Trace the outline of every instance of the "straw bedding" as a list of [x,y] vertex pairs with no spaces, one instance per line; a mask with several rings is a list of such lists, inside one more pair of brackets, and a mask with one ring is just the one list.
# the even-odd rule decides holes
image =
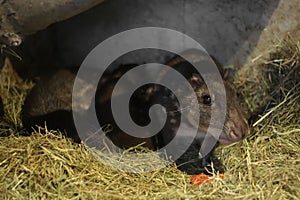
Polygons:
[[[300,42],[289,36],[271,49],[272,53],[266,58],[257,60],[240,69],[234,82],[243,96],[251,112],[251,133],[244,141],[228,146],[217,147],[216,154],[226,168],[225,176],[222,180],[215,174],[212,183],[195,186],[190,183],[191,177],[176,169],[175,164],[147,173],[129,173],[109,167],[106,162],[117,162],[113,154],[99,154],[100,163],[82,144],[74,144],[57,132],[43,127],[37,127],[33,134],[28,137],[22,136],[22,124],[20,118],[21,107],[27,93],[33,84],[18,78],[8,61],[0,76],[0,91],[5,107],[5,117],[0,123],[0,192],[1,199],[124,199],[284,199],[299,199],[300,195],[300,56]],[[154,153],[149,153],[147,159],[149,163],[155,165],[159,163],[158,156]],[[138,167],[139,159],[132,158],[132,166]]]

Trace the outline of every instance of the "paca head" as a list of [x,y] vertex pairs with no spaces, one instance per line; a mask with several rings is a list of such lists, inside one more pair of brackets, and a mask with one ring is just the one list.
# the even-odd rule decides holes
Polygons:
[[[194,121],[193,117],[198,116],[195,112],[200,112],[200,118],[198,128],[198,133],[205,133],[208,131],[208,127],[219,129],[221,128],[221,134],[217,140],[222,144],[228,144],[232,143],[237,142],[245,138],[245,137],[249,131],[249,128],[246,116],[245,110],[241,104],[241,100],[237,95],[236,91],[231,83],[225,80],[221,83],[215,82],[215,83],[211,85],[211,91],[208,90],[207,86],[201,76],[197,74],[193,74],[190,80],[190,82],[194,89],[197,95],[197,102],[199,106],[199,111],[195,110],[190,110],[188,117],[188,121]],[[217,100],[221,98],[221,95],[224,95],[220,89],[222,86],[221,84],[224,86],[226,95],[225,102],[221,102]],[[226,113],[221,113],[223,104],[227,104],[225,108]],[[225,122],[223,122],[219,116],[225,114]],[[213,115],[212,112],[217,113],[217,115]]]
[[[202,52],[193,50],[189,50],[183,53],[185,57],[189,59],[190,63],[178,55],[166,64],[177,70],[186,77],[196,94],[197,98],[198,99],[193,101],[189,96],[185,97],[186,105],[172,106],[181,109],[188,108],[188,113],[187,118],[184,123],[187,123],[190,128],[198,127],[198,134],[195,140],[197,142],[201,145],[205,134],[212,130],[219,130],[216,132],[221,132],[220,136],[216,138],[221,144],[228,144],[240,141],[246,136],[249,130],[245,109],[242,105],[237,93],[232,84],[228,81],[229,75],[218,63],[216,63],[223,80],[221,81],[213,81],[210,85],[209,90],[202,76],[207,76],[207,79],[214,80],[215,74],[205,73],[201,76],[197,72],[193,66],[199,64],[197,66],[210,65],[213,61],[208,55]],[[178,125],[181,117],[171,114],[169,120],[169,124]],[[164,134],[167,141],[173,139],[168,134]],[[199,107],[199,109],[194,108],[196,103]],[[225,115],[225,122],[223,119],[221,115]],[[225,104],[225,113],[223,112]],[[198,119],[200,113],[200,119]],[[194,122],[200,122],[197,124]],[[213,135],[216,133],[210,133]],[[225,94],[223,89],[225,89]]]

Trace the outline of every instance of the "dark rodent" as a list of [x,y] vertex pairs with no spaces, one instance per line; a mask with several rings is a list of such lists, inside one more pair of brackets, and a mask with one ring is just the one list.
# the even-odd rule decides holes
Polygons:
[[[181,72],[190,83],[198,97],[197,102],[191,102],[188,96],[186,97],[188,104],[185,106],[193,105],[193,103],[197,103],[199,105],[200,113],[200,117],[199,124],[195,124],[198,129],[198,134],[190,147],[177,161],[180,169],[192,174],[203,172],[203,168],[199,168],[199,166],[208,166],[211,161],[222,171],[219,160],[214,157],[213,151],[203,159],[197,159],[199,156],[199,151],[205,135],[201,135],[200,133],[206,133],[212,119],[213,123],[211,126],[222,127],[222,131],[220,136],[218,139],[219,143],[224,144],[230,144],[244,139],[249,132],[248,118],[247,114],[248,110],[242,103],[240,97],[238,97],[237,92],[233,85],[230,82],[228,72],[225,70],[217,63],[217,66],[223,79],[222,83],[215,82],[212,85],[212,90],[208,92],[208,88],[203,79],[192,66],[192,64],[196,64],[208,66],[212,64],[212,61],[217,62],[215,60],[210,60],[211,58],[199,51],[193,50],[188,50],[182,54],[193,62],[191,63],[188,62],[180,56],[176,56],[166,64],[173,67],[172,68]],[[220,123],[218,118],[211,119],[213,110],[220,114],[221,106],[217,104],[221,102],[214,102],[214,99],[216,99],[222,95],[220,88],[220,84],[224,84],[226,95],[226,109],[225,124]],[[176,127],[178,127],[180,122],[180,116],[175,115],[168,120],[174,122],[169,124],[169,129],[175,129],[172,131],[168,131],[167,134],[163,133],[162,138],[164,139],[164,143],[167,143],[175,136],[171,134],[176,133]],[[198,110],[190,109],[187,121],[194,121],[195,113]],[[179,108],[175,100],[171,98],[168,99],[169,106],[173,103],[173,109],[178,110]],[[161,93],[170,97],[165,91],[160,90],[160,94],[156,96],[162,96]],[[211,79],[215,77],[208,72],[207,74],[203,74],[203,76],[209,76]]]
[[[149,121],[148,111],[151,106],[156,103],[160,103],[168,108],[167,112],[169,113],[166,124],[161,132],[151,138],[142,139],[130,136],[122,132],[116,125],[112,116],[110,108],[110,97],[114,86],[121,76],[136,65],[126,65],[119,68],[111,73],[107,73],[102,80],[102,89],[97,91],[95,98],[96,109],[99,122],[102,125],[109,123],[113,126],[113,130],[106,135],[119,147],[126,148],[145,142],[145,146],[153,150],[158,149],[165,145],[173,138],[180,123],[180,113],[177,115],[171,115],[172,111],[179,109],[177,100],[173,98],[170,92],[159,86],[149,84],[142,87],[135,92],[131,100],[131,115],[134,121],[140,125],[146,125]],[[66,132],[67,136],[71,138],[76,142],[80,142],[72,117],[71,103],[72,99],[71,94],[74,80],[76,75],[75,71],[64,70],[60,70],[51,76],[42,78],[31,91],[26,99],[22,114],[23,125],[29,130],[32,126],[39,125],[43,126],[46,120],[48,129],[59,129]],[[228,81],[224,80],[224,84],[227,96],[227,108],[225,124],[219,142],[227,144],[243,139],[249,130],[247,120],[233,86]],[[181,72],[186,78],[197,92],[201,115],[199,127],[199,131],[206,132],[208,127],[211,115],[211,95],[208,90],[201,77],[193,70],[188,70],[192,65],[177,55],[166,64]],[[191,146],[182,157],[177,160],[180,169],[190,174],[205,172],[204,167],[208,166],[212,161],[218,163],[218,160],[214,158],[212,152],[203,159],[199,159],[198,155],[201,144],[203,141],[203,137],[196,137]],[[194,62],[203,62],[203,55],[193,51],[187,51],[186,54]],[[220,67],[219,69],[224,79],[226,79],[226,74]],[[162,74],[162,78],[166,75]],[[218,90],[217,85],[215,90]]]
[[[166,126],[164,127],[167,134],[163,133],[161,136],[164,140],[163,145],[169,142],[174,136],[170,133],[176,133],[176,129],[180,122],[180,112],[176,112],[177,116],[172,116],[171,113],[180,109],[177,104],[178,102],[171,93],[170,91],[163,87],[151,84],[150,84],[143,87],[133,95],[133,101],[136,105],[140,104],[138,111],[132,113],[132,119],[140,123],[137,124],[145,125],[150,122],[150,118],[148,116],[148,109],[154,104],[161,104],[167,108],[168,116]],[[227,107],[226,112],[226,117],[224,127],[222,124],[222,133],[219,139],[219,142],[225,144],[229,144],[243,139],[249,131],[246,113],[246,108],[243,107],[234,87],[230,82],[226,80],[228,78],[226,72],[218,64],[218,68],[224,80],[222,84],[225,86]],[[210,93],[203,79],[195,70],[192,65],[185,60],[181,56],[177,56],[166,63],[166,64],[179,71],[190,83],[192,85],[198,96],[198,103],[200,107],[201,117],[198,124],[200,132],[206,132],[211,119],[211,112],[212,106],[218,111],[218,105],[213,105],[213,98],[217,98],[219,94],[219,85],[215,84],[212,86],[213,90]],[[122,75],[128,70],[124,69],[124,71],[108,81],[101,91],[96,94],[96,110],[102,111],[106,109],[105,116],[111,116],[106,122],[113,121],[112,115],[109,112],[109,106],[104,105],[102,99],[109,100],[106,96],[111,96],[114,85]],[[200,52],[193,50],[184,52],[187,57],[195,63],[199,62],[203,62],[204,65],[210,63],[208,56]],[[122,133],[119,129],[115,133]],[[159,147],[162,147],[157,144],[151,144]],[[161,78],[166,78],[163,73]],[[217,124],[217,119],[213,119]],[[193,115],[193,109],[190,114]],[[138,141],[142,143],[147,141]],[[188,101],[191,105],[193,102]],[[186,97],[187,101],[190,97]],[[102,124],[106,124],[104,120]],[[98,118],[101,122],[101,117]],[[172,121],[175,123],[168,123]]]
[[[198,74],[190,63],[186,62],[186,60],[179,56],[177,56],[169,62],[168,61],[167,65],[172,66],[183,74],[189,81],[193,88],[197,94],[198,98],[198,103],[200,107],[200,112],[201,112],[199,124],[199,131],[206,132],[211,118],[211,113],[212,109],[217,111],[221,110],[219,105],[213,103],[214,99],[218,99],[222,94],[220,90],[222,84],[224,85],[226,94],[226,117],[224,126],[222,125],[223,131],[218,141],[223,144],[228,144],[239,141],[245,138],[249,131],[247,111],[246,107],[242,105],[241,99],[238,97],[237,92],[232,83],[228,79],[230,78],[226,69],[225,71],[216,60],[212,59],[208,56],[200,51],[194,50],[193,49],[182,53],[191,60],[195,64],[200,63],[200,67],[204,65],[208,66],[212,64],[213,61],[216,65],[223,79],[223,82],[219,83],[215,81],[211,86],[212,91],[209,91],[207,86],[202,77]],[[210,73],[202,75],[209,76],[210,80],[214,78]],[[218,123],[216,119],[212,119],[214,123]],[[186,97],[187,99],[190,97]]]

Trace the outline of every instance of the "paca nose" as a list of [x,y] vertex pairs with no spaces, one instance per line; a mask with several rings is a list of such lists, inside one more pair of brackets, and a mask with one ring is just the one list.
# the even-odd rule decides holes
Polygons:
[[239,135],[237,132],[236,132],[232,130],[231,132],[230,130],[229,137],[232,141],[237,141],[241,139],[240,133]]
[[229,127],[228,139],[232,141],[232,142],[236,142],[241,140],[244,139],[247,134],[248,130],[248,127],[246,123],[245,125],[241,123],[242,124],[239,124],[233,123],[231,127]]
[[227,144],[237,142],[244,139],[248,133],[249,131],[249,126],[246,118],[243,112],[238,109],[234,108],[235,107],[232,107],[228,108],[228,120],[225,124],[225,126],[223,134],[221,135],[219,139],[220,143]]
[[222,144],[229,144],[243,140],[246,136],[249,130],[247,125],[241,124],[237,124],[233,123],[229,126],[227,126],[227,132],[226,130],[224,134],[223,132],[219,138],[219,142]]

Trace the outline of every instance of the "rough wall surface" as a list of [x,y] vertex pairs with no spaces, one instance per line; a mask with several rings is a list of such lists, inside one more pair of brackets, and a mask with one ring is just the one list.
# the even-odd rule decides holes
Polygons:
[[[4,43],[8,45],[14,46],[13,42],[17,42],[16,39],[20,39],[23,35],[28,35],[40,30],[44,29],[51,24],[68,18],[84,11],[94,6],[103,1],[104,0],[62,0],[58,1],[34,0],[8,0],[0,0],[0,43]],[[18,45],[17,43],[14,45]]]
[[[239,66],[244,64],[251,57],[257,55],[256,46],[260,49],[268,46],[275,39],[283,37],[286,31],[295,30],[299,23],[300,14],[299,10],[300,0],[257,0],[247,1],[225,0],[198,0],[192,1],[180,0],[176,1],[170,0],[154,0],[150,1],[144,0],[132,0],[128,1],[116,0],[109,0],[83,13],[65,21],[56,24],[43,31],[28,38],[22,46],[19,54],[23,58],[22,62],[16,61],[16,65],[24,69],[26,65],[32,68],[26,70],[34,74],[42,68],[53,68],[79,66],[87,54],[98,44],[107,38],[122,31],[134,28],[146,26],[155,26],[169,28],[182,32],[192,37],[205,47],[208,52],[219,60],[223,65],[230,66]],[[164,62],[166,56],[158,52],[146,56],[137,54],[119,61],[120,63],[149,62],[153,61],[160,62]]]

